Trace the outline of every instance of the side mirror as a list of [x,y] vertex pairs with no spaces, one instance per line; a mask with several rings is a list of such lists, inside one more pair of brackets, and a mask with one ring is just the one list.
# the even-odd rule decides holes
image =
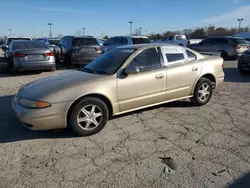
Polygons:
[[135,74],[139,73],[139,69],[137,67],[129,66],[125,69],[125,73],[128,74]]

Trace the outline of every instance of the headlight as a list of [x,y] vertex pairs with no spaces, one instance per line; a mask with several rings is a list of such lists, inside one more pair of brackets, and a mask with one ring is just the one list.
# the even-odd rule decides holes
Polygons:
[[42,101],[36,101],[23,98],[20,98],[19,101],[20,104],[26,107],[31,108],[43,108],[50,107],[51,105],[50,103]]

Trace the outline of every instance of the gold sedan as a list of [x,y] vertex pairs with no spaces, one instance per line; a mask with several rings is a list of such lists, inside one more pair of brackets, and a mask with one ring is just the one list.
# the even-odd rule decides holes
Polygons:
[[19,90],[12,103],[16,115],[25,126],[31,129],[40,130],[64,128],[69,127],[80,136],[85,136],[94,134],[102,130],[109,118],[113,116],[148,107],[172,101],[188,98],[196,105],[203,105],[209,102],[215,88],[224,80],[223,63],[223,59],[219,57],[206,57],[190,49],[180,46],[164,44],[146,44],[142,45],[127,46],[114,49],[102,55],[84,67],[78,70],[70,71],[35,81],[26,85]]

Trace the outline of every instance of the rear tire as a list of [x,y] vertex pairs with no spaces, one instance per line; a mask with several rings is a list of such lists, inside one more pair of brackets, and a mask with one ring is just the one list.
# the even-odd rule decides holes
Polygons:
[[10,75],[15,75],[17,73],[17,69],[14,64],[15,63],[9,62],[8,63],[8,70]]
[[[93,97],[87,97],[85,98],[84,98],[76,104],[73,108],[71,113],[69,117],[69,126],[72,130],[74,132],[78,135],[81,136],[88,136],[97,133],[103,129],[107,122],[109,117],[109,111],[107,105],[101,100],[97,98]],[[94,106],[94,111],[93,109]]]
[[222,51],[221,53],[221,57],[225,60],[228,60],[229,58],[229,57],[226,51]]
[[65,56],[65,64],[68,69],[71,69],[73,67],[71,61],[71,60],[69,56]]
[[197,106],[201,106],[207,104],[210,100],[212,96],[213,92],[213,88],[212,84],[210,80],[206,78],[201,78],[196,85],[194,92],[194,94],[192,98],[190,99],[193,104]]

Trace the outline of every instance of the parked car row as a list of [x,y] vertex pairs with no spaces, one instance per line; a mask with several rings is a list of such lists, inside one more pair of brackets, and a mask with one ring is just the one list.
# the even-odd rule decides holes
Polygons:
[[[48,61],[55,61],[55,63],[59,63],[63,62],[67,68],[72,68],[76,64],[85,65],[91,62],[96,58],[109,51],[115,48],[127,45],[144,44],[149,43],[153,43],[147,37],[143,36],[118,36],[112,37],[105,41],[106,40],[97,39],[92,36],[75,37],[73,36],[65,36],[60,39],[54,38],[41,38],[33,39],[29,37],[9,37],[6,42],[6,43],[2,48],[4,52],[4,56],[7,57],[9,70],[12,74],[19,70],[25,70],[24,67],[20,67],[22,63],[16,64],[15,68],[15,60],[12,58],[18,58],[13,56],[12,51],[13,49],[8,50],[10,45],[12,41],[25,40],[31,41],[31,40],[43,42],[47,46],[46,50],[50,49],[54,57]],[[206,55],[219,55],[225,60],[231,59],[235,59],[239,58],[239,66],[244,64],[247,56],[248,58],[248,53],[243,53],[249,49],[249,45],[244,38],[236,37],[223,36],[217,37],[209,37],[199,42],[199,40],[192,42],[188,41],[185,35],[173,35],[162,39],[161,41],[152,41],[155,43],[163,43],[174,44],[182,46],[186,46],[189,48]],[[35,69],[41,69],[37,63],[33,66],[29,66]],[[241,73],[249,71],[247,70],[243,71],[241,66]],[[34,53],[38,53],[36,49],[33,49]],[[23,64],[28,63],[23,60]],[[29,48],[29,52],[33,50]],[[25,56],[32,54],[24,54]],[[33,64],[38,60],[34,60]],[[52,71],[55,68],[51,68]],[[45,58],[44,60],[49,60]]]

